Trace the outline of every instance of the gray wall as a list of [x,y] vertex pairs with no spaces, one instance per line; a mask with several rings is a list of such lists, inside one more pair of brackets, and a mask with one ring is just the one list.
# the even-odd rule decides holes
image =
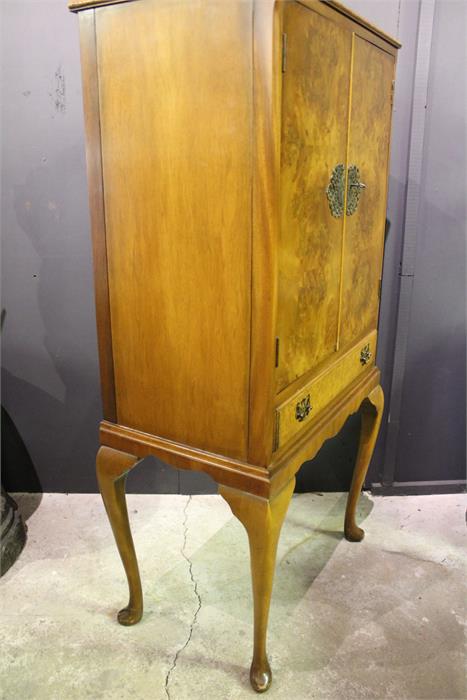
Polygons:
[[[94,462],[101,409],[98,375],[85,167],[77,18],[68,12],[64,0],[14,0],[3,2],[2,43],[2,267],[3,348],[2,401],[18,432],[8,440],[10,458],[4,473],[10,490],[95,491]],[[387,234],[378,361],[383,371],[383,385],[389,397],[399,293],[399,269],[404,225],[414,69],[417,41],[419,0],[351,0],[347,4],[402,41],[396,87]],[[298,480],[299,489],[346,488],[354,460],[358,434],[358,417],[351,418],[339,437],[326,444],[317,458],[303,467]],[[129,489],[144,492],[209,492],[215,487],[206,476],[173,470],[149,459],[130,476]],[[443,259],[443,265],[457,281],[442,286],[444,325],[458,325],[458,288],[463,282],[460,266],[450,268],[453,257],[457,260],[458,244],[454,254]],[[430,270],[437,267],[436,222],[432,220],[431,247],[425,249],[424,284],[430,283]],[[368,480],[379,480],[384,455],[385,422]],[[441,401],[443,406],[450,405],[440,381],[432,385],[430,396],[422,395],[425,405]],[[433,142],[438,144],[438,157],[443,158],[443,112],[432,122]],[[446,444],[460,445],[460,426],[445,420]],[[411,453],[403,446],[399,463],[423,463],[423,448]],[[427,347],[426,367],[435,365],[442,349]],[[414,328],[414,358],[424,339],[420,329]],[[32,460],[21,455],[20,436]],[[452,57],[448,51],[442,71],[448,71]],[[416,396],[419,388],[410,389],[409,377],[406,396]],[[406,401],[406,415],[417,415]],[[419,431],[416,444],[423,446],[424,436]],[[410,378],[417,370],[408,362]],[[433,429],[428,418],[422,430]],[[428,479],[422,466],[418,478]],[[454,5],[457,0],[444,0],[443,5]],[[419,296],[425,296],[422,282]]]
[[467,4],[464,0],[443,0],[435,5],[426,109],[415,257],[410,305],[410,326],[403,383],[394,476],[397,482],[409,481],[463,480],[466,474],[465,429],[466,423],[466,311],[465,286],[466,264],[466,210],[467,188],[466,146]]
[[[78,39],[76,21],[62,0],[46,2],[18,0],[3,2],[2,9],[2,307],[4,314],[2,333],[2,402],[25,442],[43,489],[53,491],[85,491],[93,488],[92,464],[96,448],[97,426],[101,410],[99,393],[88,212],[86,189]],[[24,474],[25,484],[19,483],[8,472],[8,481],[20,488],[27,486],[30,475]]]

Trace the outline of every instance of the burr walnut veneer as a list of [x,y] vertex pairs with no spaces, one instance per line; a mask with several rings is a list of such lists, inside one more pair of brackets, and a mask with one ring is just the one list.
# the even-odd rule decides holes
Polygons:
[[392,95],[397,42],[335,2],[250,0],[76,0],[69,8],[79,13],[99,347],[104,411],[97,464],[99,485],[128,579],[131,600],[119,614],[121,624],[135,624],[142,616],[142,592],[125,502],[125,476],[144,456],[154,455],[178,468],[207,471],[247,531],[250,545],[254,606],[254,648],[250,679],[255,690],[266,690],[272,679],[266,653],[266,633],[277,542],[300,465],[340,430],[347,417],[362,407],[361,441],[345,518],[345,535],[352,541],[364,536],[355,523],[355,509],[381,421],[383,398],[375,358],[385,219]]

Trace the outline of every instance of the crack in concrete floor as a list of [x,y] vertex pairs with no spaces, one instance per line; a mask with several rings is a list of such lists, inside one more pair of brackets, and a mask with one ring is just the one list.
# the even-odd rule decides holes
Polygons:
[[193,575],[193,563],[186,553],[186,548],[188,532],[188,507],[193,496],[189,495],[183,511],[184,518],[183,523],[183,543],[180,551],[188,566],[188,570],[191,581],[193,585],[193,590],[197,600],[197,606],[189,630],[188,636],[185,642],[176,652],[171,666],[166,674],[165,683],[165,690],[168,700],[171,700],[169,688],[171,675],[175,671],[179,657],[188,646],[192,638],[194,627],[197,621],[198,615],[202,606],[202,601],[198,589],[198,584]]
[[[100,495],[43,494],[38,507],[36,495],[15,496],[28,515],[28,542],[17,562],[0,581],[1,692],[6,699],[63,700],[220,700],[246,700],[253,697],[248,681],[253,628],[248,547],[244,530],[220,496],[128,495],[135,542],[145,584],[146,616],[134,629],[119,626],[114,616],[127,594],[127,585]],[[269,649],[275,678],[267,700],[304,700],[382,698],[389,700],[412,700],[416,698],[466,699],[465,670],[465,495],[375,498],[371,503],[364,493],[359,502],[360,521],[368,533],[363,543],[348,543],[341,537],[346,494],[301,494],[293,497],[280,539],[269,631]]]

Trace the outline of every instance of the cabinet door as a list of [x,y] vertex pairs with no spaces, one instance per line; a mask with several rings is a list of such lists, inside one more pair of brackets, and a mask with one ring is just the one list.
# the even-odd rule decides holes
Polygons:
[[343,261],[342,300],[340,331],[340,347],[349,346],[377,327],[386,209],[392,85],[394,74],[394,57],[360,37],[354,35],[348,162],[348,166],[358,166],[360,179],[366,188],[361,190],[356,212],[345,217],[345,237]]
[[346,153],[352,37],[350,32],[319,14],[296,3],[285,6],[284,29],[287,39],[287,61],[282,90],[281,205],[281,215],[278,258],[278,287],[277,334],[279,341],[279,355],[277,373],[277,391],[281,390],[335,353],[337,343],[343,224],[343,217],[333,218],[326,196],[326,188],[335,165],[346,163]]

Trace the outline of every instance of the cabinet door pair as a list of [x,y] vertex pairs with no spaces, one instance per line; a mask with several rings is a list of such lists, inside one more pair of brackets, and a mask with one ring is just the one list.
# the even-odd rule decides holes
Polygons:
[[287,48],[282,87],[281,214],[279,263],[277,335],[280,341],[280,358],[277,370],[277,392],[353,345],[377,326],[384,237],[394,62],[393,56],[339,24],[297,3],[290,3],[285,9],[283,30]]

